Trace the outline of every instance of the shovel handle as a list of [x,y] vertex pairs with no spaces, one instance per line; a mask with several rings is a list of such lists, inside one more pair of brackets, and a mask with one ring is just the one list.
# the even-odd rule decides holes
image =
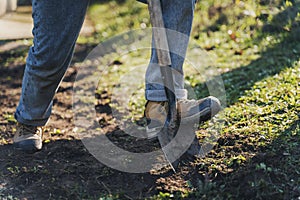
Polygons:
[[151,23],[154,28],[153,31],[154,43],[156,50],[158,58],[158,64],[161,66],[170,66],[171,64],[171,60],[169,51],[169,47],[165,28],[164,23],[162,12],[161,4],[160,0],[148,0],[148,8],[149,10]]
[[161,2],[160,0],[148,0],[148,7],[150,15],[150,18],[153,29],[153,35],[155,48],[157,53],[158,61],[164,86],[165,93],[168,101],[168,108],[167,117],[163,127],[158,137],[159,141],[161,145],[166,158],[174,172],[176,172],[175,169],[170,160],[170,157],[174,157],[169,150],[164,150],[167,145],[171,142],[178,130],[178,126],[179,120],[177,113],[176,103],[176,99],[171,65],[172,65],[169,48],[167,35],[165,27],[162,13]]

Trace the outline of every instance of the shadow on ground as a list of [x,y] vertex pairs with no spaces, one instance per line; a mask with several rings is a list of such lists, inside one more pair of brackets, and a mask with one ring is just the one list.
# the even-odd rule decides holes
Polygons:
[[[219,174],[219,177],[214,181],[218,184],[214,185],[214,186],[218,192],[222,194],[222,197],[228,198],[233,197],[237,197],[240,199],[296,199],[300,197],[300,173],[299,169],[300,153],[299,151],[300,147],[300,120],[297,120],[276,139],[270,144],[257,150],[256,154],[252,159],[247,162],[245,166],[241,167],[233,173],[225,174]],[[230,182],[231,184],[224,187],[224,183]],[[292,134],[296,135],[293,138]]]
[[[67,74],[55,101],[55,106],[59,105],[64,108],[58,108],[59,114],[53,113],[56,117],[46,134],[47,138],[51,139],[44,145],[44,149],[36,154],[28,155],[14,150],[11,139],[14,131],[14,122],[5,115],[12,115],[20,94],[21,78],[24,67],[24,60],[15,61],[10,58],[23,56],[24,52],[17,54],[5,52],[1,54],[1,64],[8,62],[9,66],[0,66],[1,88],[0,104],[1,108],[0,167],[0,197],[12,197],[32,199],[94,199],[111,195],[121,199],[137,199],[151,196],[161,191],[180,191],[189,190],[186,181],[196,184],[200,181],[204,184],[198,187],[196,191],[191,194],[191,199],[195,199],[209,193],[219,191],[218,194],[229,197],[238,196],[242,199],[269,198],[279,198],[288,199],[300,197],[300,188],[289,177],[299,177],[299,150],[300,138],[285,138],[294,131],[298,130],[299,120],[294,122],[290,128],[282,133],[280,137],[264,148],[254,149],[245,142],[245,150],[257,154],[243,167],[235,166],[233,172],[219,175],[212,184],[211,180],[211,174],[199,165],[188,163],[182,166],[176,175],[168,172],[158,175],[148,173],[140,174],[133,174],[121,172],[110,168],[102,164],[89,153],[80,141],[72,136],[73,126],[72,116],[66,117],[66,112],[71,109],[72,84],[77,70],[71,67],[71,73]],[[299,42],[300,38],[300,27],[296,24],[286,35],[282,42],[263,51],[260,58],[247,65],[231,71],[222,75],[223,80],[228,80],[225,86],[230,105],[236,102],[256,82],[280,72],[286,68],[292,67],[294,62],[299,60],[300,48]],[[229,143],[234,144],[234,138],[222,138],[218,141],[220,146]],[[275,195],[265,197],[257,196],[257,188]],[[80,60],[85,54],[86,49],[84,48],[75,55],[75,59]],[[60,127],[64,132],[54,132],[51,127]],[[277,189],[276,184],[285,184],[285,190]],[[284,171],[291,170],[291,176],[286,177]],[[285,152],[286,145],[295,145],[289,147],[290,152]],[[234,183],[232,186],[225,185],[226,181]],[[199,84],[196,88],[200,90],[205,86]],[[276,36],[276,32],[269,31],[270,35]],[[296,16],[292,15],[292,20]]]
[[86,150],[81,141],[75,140],[70,141],[66,140],[51,142],[44,145],[44,149],[40,152],[30,155],[21,153],[13,149],[12,145],[4,145],[0,146],[1,162],[0,167],[1,171],[0,192],[0,197],[10,195],[22,199],[86,199],[90,198],[95,199],[111,195],[123,199],[135,199],[150,196],[156,193],[155,183],[159,176],[151,175],[149,173],[141,174],[133,174],[121,172],[112,169],[102,164],[97,160]]

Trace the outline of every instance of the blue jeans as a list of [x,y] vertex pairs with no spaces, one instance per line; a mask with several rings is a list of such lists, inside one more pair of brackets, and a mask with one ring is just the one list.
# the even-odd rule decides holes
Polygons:
[[[53,98],[62,79],[72,59],[75,43],[79,34],[85,15],[89,0],[32,0],[32,13],[34,24],[33,32],[34,38],[33,42],[34,44],[30,49],[28,55],[22,85],[22,91],[19,103],[15,113],[15,117],[18,122],[29,125],[38,126],[42,126],[46,124],[50,116],[53,102]],[[195,0],[162,0],[163,14],[166,28],[180,32],[189,37],[193,18]],[[157,61],[156,51],[152,49],[152,54],[149,66],[146,73],[146,99],[156,101],[162,101],[166,99],[163,87],[160,83],[160,70],[155,64]],[[180,53],[171,53],[172,66],[178,74],[175,81],[175,86],[177,98],[186,98],[186,92],[183,86],[183,75],[182,66],[186,49],[188,42],[188,38],[181,42],[173,42],[169,41],[170,51],[173,49],[180,49]]]

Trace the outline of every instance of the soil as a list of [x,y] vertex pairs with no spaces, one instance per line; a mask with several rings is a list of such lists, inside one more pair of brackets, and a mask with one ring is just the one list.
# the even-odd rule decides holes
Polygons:
[[[50,119],[44,130],[44,145],[42,150],[34,154],[26,154],[13,149],[12,140],[15,129],[15,123],[13,116],[20,96],[22,77],[25,65],[24,59],[13,59],[26,55],[27,46],[14,44],[13,49],[0,51],[0,63],[8,63],[7,66],[0,66],[0,152],[0,198],[35,199],[97,199],[110,196],[120,199],[144,199],[160,193],[172,193],[177,192],[184,194],[200,189],[199,195],[206,192],[226,186],[226,180],[230,180],[233,185],[225,190],[230,194],[237,193],[245,199],[251,199],[256,192],[249,189],[249,182],[254,180],[258,176],[264,178],[265,174],[255,174],[255,164],[270,160],[274,163],[281,161],[282,149],[276,155],[258,154],[252,159],[253,165],[244,166],[241,170],[239,160],[235,160],[229,167],[223,164],[224,157],[229,157],[233,154],[239,155],[243,152],[248,152],[246,159],[258,151],[251,143],[248,138],[239,138],[243,136],[226,135],[222,136],[206,161],[193,160],[185,155],[181,160],[175,174],[168,167],[158,171],[152,171],[145,173],[128,173],[119,171],[106,166],[92,156],[74,132],[74,122],[72,110],[72,103],[73,85],[77,70],[72,63],[54,99],[53,111]],[[107,136],[123,148],[128,148],[134,152],[148,152],[160,147],[157,141],[148,142],[144,140],[131,142],[135,140],[127,136],[114,124],[108,123],[111,113],[111,108],[103,102],[110,96],[104,95],[98,95],[97,116],[103,120]],[[83,59],[92,47],[81,45],[77,45],[73,63],[77,62]],[[210,157],[215,159],[214,163],[219,162],[219,168],[212,169],[213,161],[210,161]],[[281,177],[274,177],[274,182],[279,182]],[[238,186],[244,187],[239,191],[235,191]],[[124,140],[130,146],[122,145]],[[228,148],[221,150],[220,145]],[[190,199],[198,199],[192,195]],[[138,123],[143,124],[143,118]],[[201,186],[199,182],[207,184]],[[236,140],[240,141],[237,145]]]
[[[0,88],[1,92],[0,99],[1,112],[0,119],[1,140],[0,149],[0,197],[8,196],[10,195],[19,199],[75,199],[96,198],[107,195],[117,195],[121,199],[139,199],[152,196],[160,190],[176,190],[183,191],[186,187],[186,178],[192,175],[187,168],[182,168],[176,175],[169,170],[155,174],[151,173],[144,173],[138,174],[121,172],[105,166],[90,154],[81,141],[74,133],[74,129],[72,107],[72,93],[73,85],[76,75],[76,68],[71,64],[60,87],[54,99],[53,110],[51,117],[46,127],[44,127],[44,142],[42,151],[32,154],[28,154],[15,150],[12,144],[12,140],[15,129],[15,122],[12,116],[18,103],[20,97],[22,78],[25,65],[24,61],[9,61],[11,58],[20,56],[20,50],[28,48],[26,46],[14,45],[19,51],[1,51],[1,63],[9,62],[9,67],[0,67]],[[83,58],[89,47],[77,45],[76,52],[74,58],[74,62]],[[111,138],[122,136],[122,132],[115,126],[111,126],[105,130]],[[108,116],[111,114],[108,105],[97,105],[98,114]],[[140,142],[139,145],[132,148],[138,151],[149,151]],[[147,147],[154,148],[159,147],[157,140]],[[194,175],[199,176],[196,172]]]

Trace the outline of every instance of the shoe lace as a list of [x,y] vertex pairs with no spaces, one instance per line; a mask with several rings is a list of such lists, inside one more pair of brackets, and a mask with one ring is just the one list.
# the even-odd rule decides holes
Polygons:
[[37,127],[33,126],[21,125],[19,125],[19,130],[20,128],[19,134],[21,135],[25,135],[36,134],[37,130]]
[[197,101],[194,99],[189,100],[191,99],[181,99],[183,100],[179,100],[178,103],[181,104],[192,104],[192,105],[196,103]]

